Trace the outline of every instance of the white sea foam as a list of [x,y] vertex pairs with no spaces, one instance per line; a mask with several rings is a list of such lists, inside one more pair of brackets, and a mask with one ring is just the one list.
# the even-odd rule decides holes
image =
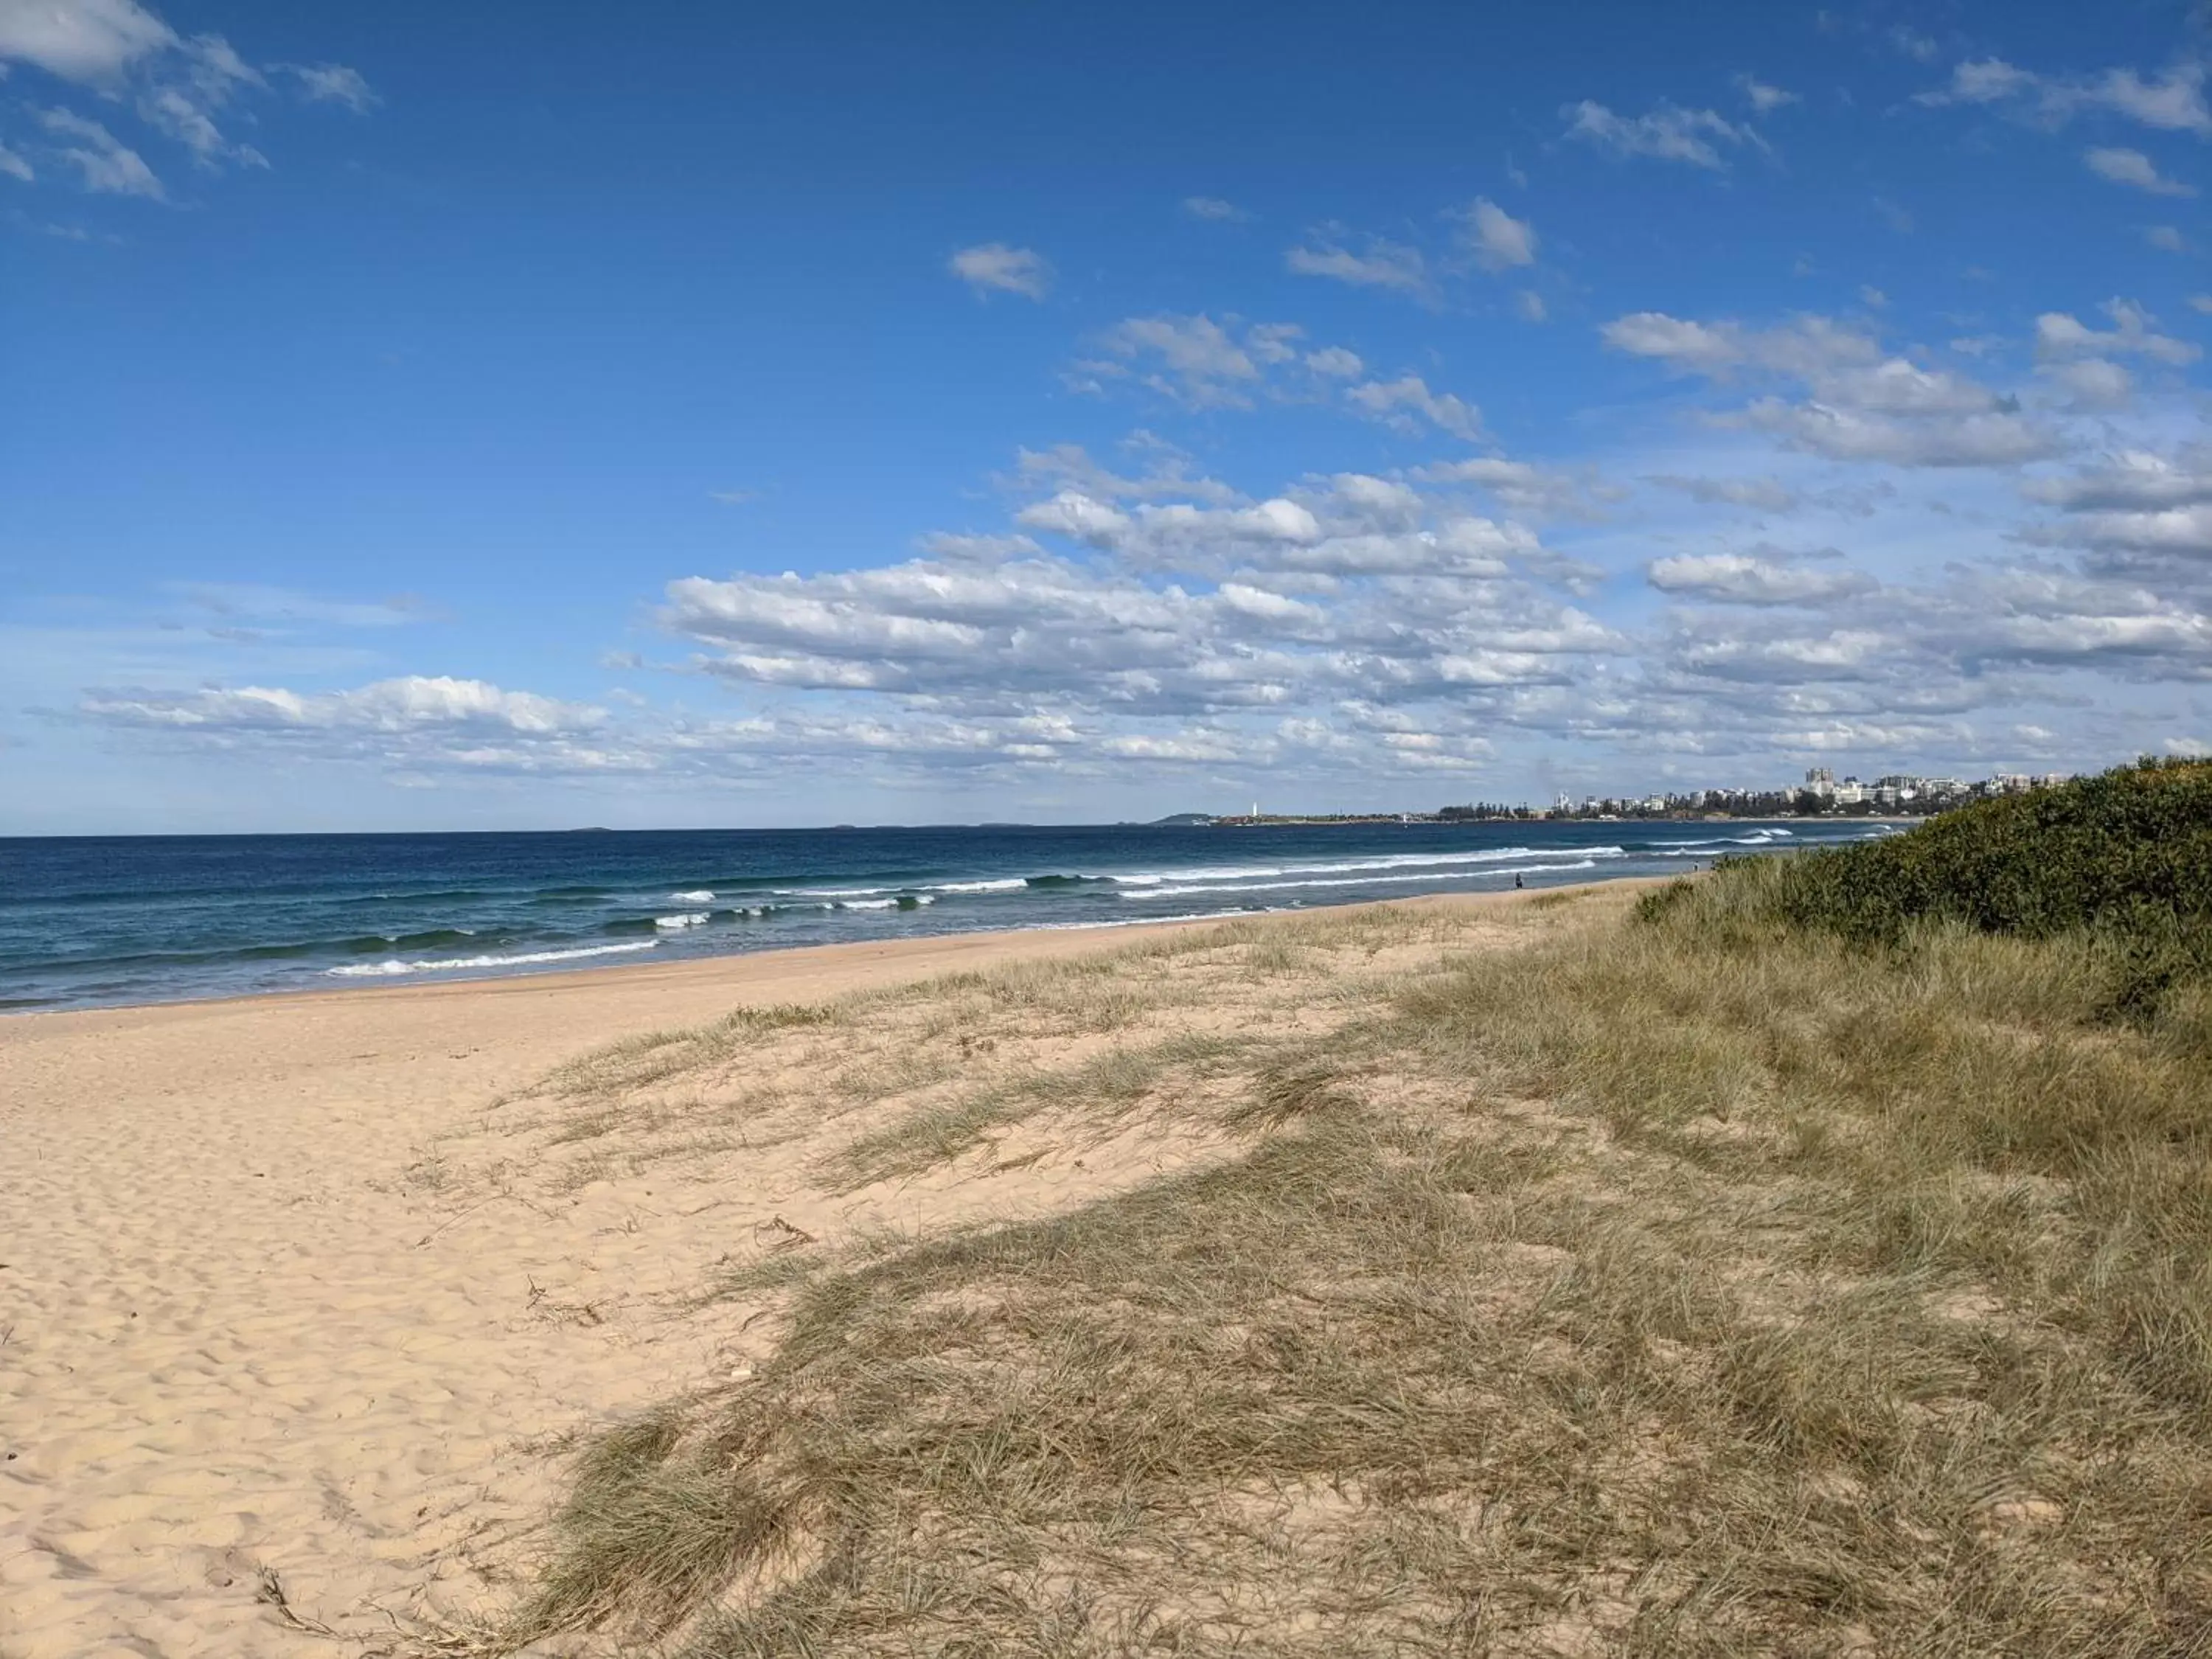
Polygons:
[[[886,909],[899,907],[902,902],[902,897],[845,901],[836,908],[860,910]],[[936,902],[929,895],[904,895],[905,900],[917,905],[926,905]]]
[[654,919],[654,927],[659,930],[670,932],[679,931],[704,925],[711,919],[708,912],[690,912],[682,914],[661,916]]
[[[1525,846],[1462,853],[1412,854],[1329,862],[1243,866],[1204,866],[1158,872],[1127,873],[1112,878],[1121,885],[1155,889],[1166,883],[1226,882],[1297,876],[1320,876],[1413,868],[1436,871],[1440,875],[1459,867],[1504,864],[1516,860],[1547,857],[1546,850]],[[1571,854],[1587,860],[1626,857],[1626,848],[1609,845],[1551,849],[1553,854]]]
[[1426,873],[1261,881],[1231,885],[1167,885],[1121,895],[1126,899],[1142,900],[1175,896],[1229,895],[1299,889],[1328,889],[1455,880],[1501,879],[1512,875],[1583,871],[1595,867],[1596,860],[1588,858],[1568,863],[1543,863]]
[[643,941],[544,951],[419,961],[389,959],[374,963],[350,963],[325,969],[327,975],[343,977],[386,977],[429,972],[477,969],[555,963],[607,955],[648,951],[657,948],[657,941]]
[[676,902],[694,904],[710,902],[717,896],[712,890],[690,890],[672,892],[668,896]]
[[979,893],[1018,890],[1026,888],[1029,883],[1025,878],[931,884],[932,890],[942,893]]

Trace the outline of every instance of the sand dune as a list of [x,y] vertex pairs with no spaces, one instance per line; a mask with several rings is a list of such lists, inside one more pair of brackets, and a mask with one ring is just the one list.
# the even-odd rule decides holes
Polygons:
[[495,1603],[556,1493],[552,1439],[747,1363],[729,1322],[672,1316],[712,1263],[766,1228],[908,1224],[1069,1202],[1206,1152],[1147,1133],[981,1184],[958,1171],[838,1199],[820,1190],[817,1145],[803,1136],[757,1152],[553,1187],[493,1120],[495,1102],[577,1051],[644,1030],[705,1021],[742,1004],[806,1001],[942,972],[1109,949],[1139,937],[1134,930],[951,938],[524,980],[22,1018],[0,1024],[0,1652],[14,1659],[110,1655],[264,1656],[330,1650],[309,1626],[398,1645],[398,1632],[460,1628]]

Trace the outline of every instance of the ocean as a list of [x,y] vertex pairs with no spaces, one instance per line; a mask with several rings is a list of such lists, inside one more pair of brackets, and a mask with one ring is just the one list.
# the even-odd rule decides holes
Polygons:
[[799,831],[644,831],[0,839],[0,1012],[555,971],[842,942],[1010,928],[1090,927],[1281,910],[1435,892],[1477,891],[1674,872],[1724,854],[1791,848],[1887,833],[1877,824],[1793,822],[1583,822],[1258,826],[841,828]]

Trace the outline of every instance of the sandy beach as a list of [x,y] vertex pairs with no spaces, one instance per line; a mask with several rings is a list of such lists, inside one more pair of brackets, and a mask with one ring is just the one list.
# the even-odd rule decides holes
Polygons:
[[[0,1652],[10,1659],[86,1659],[89,1655],[274,1656],[329,1650],[325,1631],[407,1653],[407,1634],[464,1629],[499,1601],[557,1490],[556,1439],[744,1366],[766,1336],[726,1307],[713,1319],[682,1314],[712,1266],[760,1240],[1029,1212],[1094,1196],[1207,1152],[1200,1142],[1142,1128],[1077,1158],[1036,1157],[1017,1170],[980,1173],[974,1161],[836,1195],[823,1189],[817,1135],[585,1178],[550,1176],[501,1100],[584,1050],[755,1005],[812,1003],[903,981],[1124,949],[1158,933],[1151,928],[967,936],[474,982],[33,1016],[0,1021]],[[1517,895],[1417,901],[1474,921]]]

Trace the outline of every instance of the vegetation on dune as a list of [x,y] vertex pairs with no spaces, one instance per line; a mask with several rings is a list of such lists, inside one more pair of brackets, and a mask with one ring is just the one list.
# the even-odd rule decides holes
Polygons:
[[2133,975],[2120,1000],[2139,1009],[2179,977],[2202,976],[2212,961],[2212,762],[2148,760],[2064,786],[1983,801],[1887,841],[1812,853],[1782,864],[1766,901],[1780,917],[1856,939],[1896,943],[1917,925],[1944,921],[2033,939],[2092,931],[2125,952]]
[[[1735,864],[1631,904],[1604,896],[1522,926],[1507,948],[1438,951],[1410,914],[1291,923],[1271,937],[1265,963],[1346,1011],[1328,1030],[1255,1024],[1201,1054],[1210,1087],[1176,1108],[1209,1113],[1237,1155],[1054,1217],[813,1259],[779,1289],[789,1334],[761,1370],[612,1431],[583,1458],[546,1577],[512,1635],[607,1626],[694,1655],[1656,1653],[2169,1654],[2212,1648],[2212,982],[2203,975],[2212,767],[2133,768],[1834,854]],[[992,1122],[1085,1108],[1123,1123],[1191,1012],[1153,955],[1087,980],[1132,1056],[987,1097]],[[859,1143],[848,1176],[968,1154],[966,1130]],[[1425,945],[1424,966],[1368,973],[1390,930]],[[2143,940],[2172,969],[2144,994]]]

